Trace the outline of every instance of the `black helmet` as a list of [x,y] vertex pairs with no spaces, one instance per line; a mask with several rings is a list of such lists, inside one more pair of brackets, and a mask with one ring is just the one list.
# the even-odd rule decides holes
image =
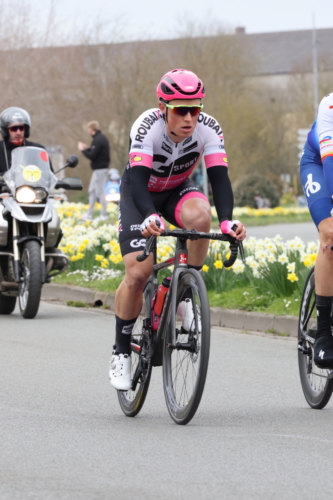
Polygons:
[[0,128],[1,134],[4,140],[7,140],[9,137],[9,133],[8,128],[17,124],[25,124],[25,132],[24,137],[27,138],[29,137],[30,133],[31,120],[28,112],[21,108],[17,107],[11,107],[6,109],[1,113],[0,118]]

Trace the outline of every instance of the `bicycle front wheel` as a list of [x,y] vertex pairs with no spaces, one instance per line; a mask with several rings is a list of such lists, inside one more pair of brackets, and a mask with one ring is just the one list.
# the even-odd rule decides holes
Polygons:
[[[177,284],[172,285],[177,287],[177,293],[173,296],[170,307],[168,324],[164,342],[163,377],[164,392],[168,410],[172,419],[178,424],[187,424],[194,416],[200,403],[205,384],[208,366],[210,346],[210,313],[206,288],[202,277],[196,270],[188,269],[183,272]],[[171,344],[175,339],[175,345]]]
[[145,401],[149,387],[151,375],[151,350],[150,333],[144,324],[145,318],[150,318],[151,296],[151,282],[148,280],[144,294],[144,315],[139,316],[133,328],[131,339],[131,355],[132,361],[131,372],[132,386],[130,390],[126,391],[117,391],[119,403],[124,414],[129,417],[135,417],[140,411]]
[[298,359],[300,378],[304,395],[306,400],[311,407],[315,409],[321,409],[325,407],[329,401],[333,390],[333,379],[329,378],[330,371],[326,369],[321,369],[316,366],[313,361],[314,357],[313,348],[317,330],[317,311],[315,305],[315,287],[314,270],[312,270],[307,279],[304,290],[301,303],[298,330]]

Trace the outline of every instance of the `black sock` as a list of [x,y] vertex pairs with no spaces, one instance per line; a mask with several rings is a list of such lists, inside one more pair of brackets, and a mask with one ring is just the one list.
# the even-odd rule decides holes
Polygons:
[[131,336],[132,331],[137,318],[129,320],[124,320],[120,318],[116,314],[116,341],[115,339],[116,348],[115,346],[116,353],[126,354],[131,355],[131,348],[130,344]]
[[321,336],[326,334],[331,333],[331,313],[333,297],[322,296],[316,295],[317,319],[317,328],[319,335],[319,337],[317,332],[317,339]]
[[188,265],[189,270],[190,269],[194,269],[198,271],[200,271],[202,269],[202,265],[200,266]]

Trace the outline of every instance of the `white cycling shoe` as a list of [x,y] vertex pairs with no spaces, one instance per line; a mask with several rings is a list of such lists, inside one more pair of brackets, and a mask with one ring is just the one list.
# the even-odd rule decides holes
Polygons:
[[113,353],[110,361],[109,376],[110,382],[113,387],[118,390],[123,391],[128,391],[131,387],[131,356],[127,354],[117,354]]
[[[195,317],[193,312],[192,303],[191,299],[187,298],[180,302],[177,308],[177,315],[181,318],[182,322],[182,326],[184,330],[188,332],[195,331]],[[199,312],[197,317],[198,323],[198,332],[201,333],[201,320]]]

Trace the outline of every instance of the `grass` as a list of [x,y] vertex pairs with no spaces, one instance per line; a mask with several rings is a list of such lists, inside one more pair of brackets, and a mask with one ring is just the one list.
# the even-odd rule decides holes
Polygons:
[[64,285],[73,285],[91,289],[102,292],[106,292],[111,294],[115,293],[120,284],[123,279],[123,275],[116,278],[108,279],[101,281],[91,281],[87,282],[79,275],[70,275],[69,277],[67,273],[63,273],[55,277],[52,281],[54,283]]
[[[240,216],[240,219],[243,224],[248,227],[255,226],[262,226],[276,224],[282,224],[284,223],[288,224],[297,223],[308,222],[312,221],[311,217],[309,213],[302,214],[278,215],[272,216],[248,216],[244,215]],[[218,227],[217,219],[213,217],[212,226],[214,227]]]
[[66,304],[71,307],[73,307],[86,308],[90,306],[86,303],[81,301],[67,301]]
[[287,332],[279,332],[273,328],[270,328],[266,330],[265,333],[269,333],[279,336],[285,337],[289,337],[291,335]]
[[[227,292],[217,293],[213,291],[208,291],[210,307],[220,307],[228,309],[236,309],[244,311],[250,311],[266,313],[277,315],[289,315],[298,316],[300,304],[300,296],[298,292],[287,299],[282,298],[278,298],[272,294],[267,292],[262,296],[251,286],[234,288]],[[102,281],[85,282],[77,275],[68,276],[64,273],[56,277],[53,282],[59,284],[80,286],[107,293],[114,294],[123,278],[119,277]],[[83,307],[79,305],[69,304],[76,307]]]
[[249,287],[235,288],[227,292],[217,293],[213,291],[208,291],[210,305],[213,307],[220,307],[228,309],[237,309],[245,311],[250,311],[266,313],[277,315],[289,315],[298,316],[300,304],[300,297],[297,292],[292,296],[287,299],[279,298],[269,293],[265,293],[265,295],[259,295],[257,291],[252,287],[248,286]]

